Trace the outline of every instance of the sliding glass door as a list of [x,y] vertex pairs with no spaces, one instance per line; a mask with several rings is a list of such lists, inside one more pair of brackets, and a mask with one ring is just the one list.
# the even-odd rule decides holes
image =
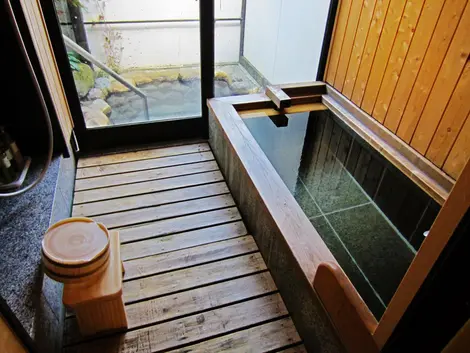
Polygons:
[[[52,0],[49,10],[54,10],[55,24],[50,15],[48,21],[51,38],[55,44],[57,57],[64,82],[69,81],[65,86],[74,91],[67,93],[74,116],[78,144],[86,150],[102,147],[117,147],[124,144],[188,137],[204,136],[204,121],[202,117],[202,98],[210,98],[201,91],[202,80],[213,80],[213,77],[201,78],[201,51],[200,12],[206,5],[193,0],[178,0],[172,1],[152,0]],[[213,27],[213,19],[209,13],[208,25]],[[208,8],[213,6],[213,1],[207,1]],[[221,21],[231,21],[222,17]],[[209,48],[208,56],[213,55]],[[205,38],[210,42],[214,38]]]
[[49,31],[68,99],[75,121],[74,129],[80,148],[84,150],[189,137],[206,137],[208,129],[206,99],[213,97],[251,94],[263,91],[266,85],[311,81],[315,80],[321,52],[329,1],[320,4],[310,1],[224,0],[50,0],[42,2]]

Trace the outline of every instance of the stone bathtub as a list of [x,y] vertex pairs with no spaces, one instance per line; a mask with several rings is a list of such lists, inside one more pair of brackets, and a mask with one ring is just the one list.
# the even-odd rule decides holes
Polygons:
[[[209,141],[215,156],[249,231],[254,237],[308,350],[323,352],[339,352],[345,347],[351,349],[358,341],[363,352],[378,351],[372,336],[385,310],[424,238],[423,232],[430,228],[440,208],[439,204],[406,175],[406,170],[397,167],[370,146],[370,141],[358,134],[333,113],[335,107],[329,106],[325,85],[314,84],[283,88],[291,98],[293,104],[281,112],[275,109],[275,104],[265,94],[209,99]],[[397,203],[389,202],[395,184],[405,191],[403,199],[416,200],[414,210],[405,217]]]

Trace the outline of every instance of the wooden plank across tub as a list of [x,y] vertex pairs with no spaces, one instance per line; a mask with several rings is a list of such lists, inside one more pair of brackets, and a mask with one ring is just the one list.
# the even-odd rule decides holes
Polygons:
[[63,351],[67,353],[78,352],[189,352],[245,351],[258,352],[278,351],[294,353],[306,351],[267,267],[252,236],[248,233],[207,142],[79,159],[78,164],[73,215],[91,217],[121,232],[121,252],[125,269],[123,292],[129,324],[127,332],[103,334],[99,337],[81,337],[73,313],[66,318]]

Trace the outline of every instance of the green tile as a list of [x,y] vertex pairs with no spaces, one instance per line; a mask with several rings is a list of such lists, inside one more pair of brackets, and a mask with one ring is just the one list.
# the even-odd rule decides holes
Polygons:
[[388,304],[415,255],[410,248],[373,204],[362,206],[331,214],[327,217],[333,227],[356,261],[384,302]]
[[302,182],[298,182],[296,189],[294,193],[294,197],[301,207],[308,218],[316,216],[321,215],[321,211],[319,209],[316,205],[314,201],[305,188]]
[[313,225],[320,235],[323,240],[355,287],[378,321],[383,313],[385,308],[376,295],[370,285],[346,250],[336,234],[326,220],[325,216],[319,216],[321,217],[312,218],[311,221]]
[[328,153],[325,160],[321,163],[317,163],[315,172],[301,175],[301,176],[310,193],[314,198],[321,209],[325,213],[333,212],[338,210],[363,204],[369,201],[367,196],[353,178],[336,158],[330,153]]

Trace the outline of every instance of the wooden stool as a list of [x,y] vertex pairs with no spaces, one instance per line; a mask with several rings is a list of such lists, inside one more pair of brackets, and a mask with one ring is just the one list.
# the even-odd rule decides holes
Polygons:
[[47,231],[43,241],[43,249],[42,254],[46,272],[51,278],[64,283],[63,303],[75,311],[79,326],[80,332],[83,336],[95,334],[99,332],[127,328],[127,322],[122,295],[122,278],[123,268],[120,256],[119,232],[109,232],[103,225],[86,218],[77,217],[67,219],[55,224]]

